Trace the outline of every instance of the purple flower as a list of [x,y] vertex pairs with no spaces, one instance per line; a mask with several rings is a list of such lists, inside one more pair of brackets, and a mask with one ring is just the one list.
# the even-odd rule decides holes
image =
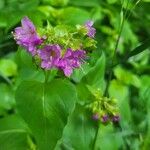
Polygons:
[[93,113],[92,119],[95,120],[99,120],[99,115],[100,114],[96,113],[94,115]]
[[85,23],[85,27],[86,27],[88,31],[87,35],[92,38],[94,38],[96,31],[96,29],[92,27],[93,25],[93,21],[90,20]]
[[101,119],[102,122],[105,123],[109,120],[109,116],[106,114],[102,116]]
[[118,115],[116,115],[112,117],[112,121],[114,122],[118,122],[120,120],[120,116]]
[[82,59],[86,58],[85,57],[85,51],[83,50],[79,50],[73,51],[73,50],[69,48],[69,50],[68,48],[64,56],[64,57],[59,60],[58,67],[63,70],[65,75],[68,76],[70,76],[72,73],[74,68],[79,68],[82,62]]
[[36,46],[42,43],[42,42],[41,38],[37,35],[36,30],[34,24],[30,21],[28,17],[24,17],[21,21],[22,26],[20,27],[15,28],[14,37],[17,42],[17,44],[22,46],[26,48],[28,52],[29,52],[33,55],[37,54],[36,53]]
[[38,49],[38,54],[41,59],[41,68],[50,69],[54,67],[57,67],[58,65],[59,60],[61,55],[61,47],[58,45],[49,45],[45,46],[43,49],[39,50]]

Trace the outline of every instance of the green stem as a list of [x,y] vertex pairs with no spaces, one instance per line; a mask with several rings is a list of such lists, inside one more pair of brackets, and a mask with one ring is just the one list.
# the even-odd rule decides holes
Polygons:
[[126,18],[128,21],[128,19],[132,13],[132,12],[135,8],[141,1],[142,0],[137,0],[136,3],[135,3],[130,11],[130,12]]
[[[105,91],[104,96],[108,96],[109,95],[108,92],[109,85],[112,77],[113,72],[113,68],[112,67],[114,64],[114,60],[115,60],[118,47],[121,35],[124,25],[125,20],[127,13],[128,6],[129,4],[129,0],[128,0],[126,8],[125,16],[124,14],[123,19],[121,23],[119,32],[115,47],[111,62],[111,67],[109,71],[108,81],[106,87]],[[122,12],[122,7],[121,10]]]
[[94,139],[93,148],[93,150],[96,150],[96,143],[99,131],[100,127],[99,129],[99,124],[98,124],[96,132]]

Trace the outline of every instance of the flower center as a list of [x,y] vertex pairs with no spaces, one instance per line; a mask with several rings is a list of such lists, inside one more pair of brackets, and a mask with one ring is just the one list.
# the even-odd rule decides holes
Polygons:
[[55,57],[56,56],[56,52],[55,51],[51,51],[50,54],[50,56]]

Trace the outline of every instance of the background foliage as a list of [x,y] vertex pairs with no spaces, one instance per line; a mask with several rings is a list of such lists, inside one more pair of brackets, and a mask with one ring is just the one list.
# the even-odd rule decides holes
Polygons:
[[[149,48],[150,44],[150,15],[149,11],[150,7],[150,0],[143,0],[135,6],[136,0],[129,0],[129,4],[127,10],[127,18],[124,22],[124,27],[120,39],[113,65],[112,60],[123,12],[126,12],[126,8],[128,0],[121,1],[115,0],[61,0],[32,0],[28,1],[22,0],[1,0],[0,3],[0,150],[17,150],[36,149],[37,147],[43,150],[47,150],[46,143],[50,143],[51,149],[80,150],[100,150],[115,150],[119,149],[148,150],[150,146],[150,54]],[[11,32],[16,26],[20,24],[22,17],[27,15],[39,27],[44,27],[48,19],[52,25],[63,24],[75,25],[85,23],[85,21],[90,19],[94,20],[97,31],[96,37],[97,43],[97,49],[90,54],[91,58],[88,63],[84,65],[82,69],[75,71],[70,80],[75,85],[76,89],[65,79],[63,84],[65,88],[59,94],[59,89],[62,88],[59,81],[55,81],[53,88],[49,89],[46,86],[46,90],[57,92],[51,98],[51,103],[47,100],[44,106],[51,108],[49,113],[45,108],[45,118],[51,118],[54,120],[47,120],[46,123],[42,123],[42,105],[37,97],[43,94],[41,90],[43,86],[40,82],[44,80],[44,76],[42,72],[36,70],[29,55],[23,51],[19,51],[12,37]],[[87,85],[95,89],[99,88],[103,94],[109,79],[110,69],[112,69],[112,78],[109,84],[108,92],[110,97],[114,97],[118,99],[121,116],[121,120],[119,124],[112,124],[104,125],[100,124],[100,126],[90,118],[91,114],[81,107],[89,101],[89,92]],[[31,89],[35,93],[39,90],[33,102],[34,108],[30,107],[30,97],[25,98],[24,91]],[[30,80],[34,78],[35,82],[28,82],[26,87],[22,90],[18,90],[15,101],[15,94],[16,89],[22,80]],[[46,138],[42,144],[42,141],[45,128],[47,133],[53,135]],[[56,96],[60,96],[59,97],[63,103],[59,104]],[[75,94],[75,89],[78,93],[78,101]],[[74,96],[69,103],[68,98]],[[24,99],[29,101],[24,105]],[[34,90],[34,84],[38,85]],[[48,100],[51,94],[46,96]],[[71,92],[66,93],[67,89]],[[54,78],[52,74],[50,78]],[[53,133],[49,128],[53,129]],[[62,110],[63,114],[60,112]]]

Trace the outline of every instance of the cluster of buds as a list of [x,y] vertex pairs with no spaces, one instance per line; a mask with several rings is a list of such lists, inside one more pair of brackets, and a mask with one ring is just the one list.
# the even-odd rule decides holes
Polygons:
[[87,105],[87,108],[91,110],[89,111],[92,111],[92,119],[98,121],[98,120],[102,122],[102,123],[106,123],[113,122],[115,123],[119,121],[120,120],[119,109],[117,104],[117,100],[113,98],[104,97],[100,94],[98,90],[94,92],[92,92],[92,93],[94,97],[93,102]]
[[72,27],[64,25],[59,25],[55,27],[53,27],[49,25],[45,28],[40,29],[38,33],[34,25],[28,17],[24,17],[21,21],[22,25],[21,27],[17,27],[13,33],[14,37],[15,41],[16,39],[17,44],[25,48],[28,53],[30,53],[35,60],[37,66],[38,66],[45,70],[49,70],[53,68],[55,68],[64,72],[65,76],[70,76],[75,68],[79,68],[86,58],[87,56],[87,49],[90,47],[95,47],[96,42],[95,42],[94,38],[96,31],[94,27],[93,29],[93,23],[92,21],[88,21],[83,25]]

